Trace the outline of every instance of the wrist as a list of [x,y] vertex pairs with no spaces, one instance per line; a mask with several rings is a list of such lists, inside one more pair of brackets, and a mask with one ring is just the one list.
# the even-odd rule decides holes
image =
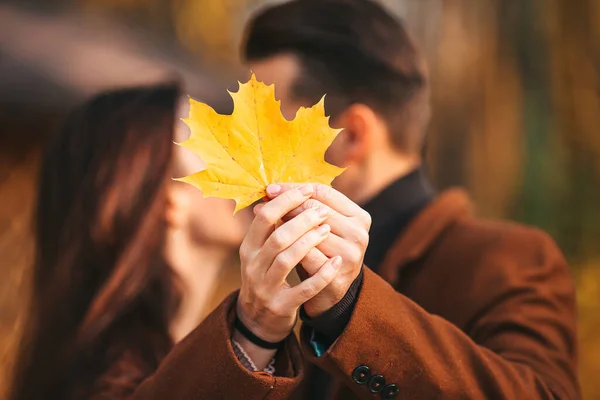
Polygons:
[[301,308],[300,317],[304,323],[312,328],[317,332],[323,335],[326,339],[325,341],[327,346],[334,342],[342,333],[346,328],[351,318],[353,311],[358,300],[359,294],[362,285],[363,275],[361,272],[346,293],[343,299],[334,306],[325,312],[314,318],[309,317],[304,308]]
[[[276,354],[277,350],[268,350],[255,345],[244,336],[235,329],[232,336],[232,343],[235,347],[235,341],[240,345],[248,359],[250,359],[256,368],[257,371],[263,371],[272,363]],[[245,363],[241,363],[245,366]]]
[[[249,312],[242,307],[242,302],[238,299],[236,310],[236,329],[239,331],[249,330],[250,334],[257,337],[264,342],[277,343],[282,342],[292,331],[294,324],[292,323],[289,329],[276,327],[275,324],[271,323],[264,317],[259,316],[257,312]],[[241,326],[237,325],[238,320]]]
[[268,341],[258,336],[246,326],[243,323],[239,318],[236,318],[235,323],[235,327],[236,331],[240,333],[249,340],[249,341],[262,348],[272,350],[280,348],[283,344],[284,340],[273,342]]
[[311,318],[316,318],[326,313],[338,304],[345,296],[355,278],[348,277],[341,280],[335,279],[327,289],[322,292],[319,296],[305,303],[302,307],[303,310],[306,315]]

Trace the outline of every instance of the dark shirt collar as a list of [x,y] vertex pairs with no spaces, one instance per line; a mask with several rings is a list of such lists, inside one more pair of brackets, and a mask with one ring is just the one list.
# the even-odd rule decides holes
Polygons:
[[434,198],[435,192],[426,175],[425,167],[420,167],[395,181],[362,206],[372,216],[372,223],[370,233],[370,241],[365,258],[365,264],[376,271],[394,241],[416,214]]

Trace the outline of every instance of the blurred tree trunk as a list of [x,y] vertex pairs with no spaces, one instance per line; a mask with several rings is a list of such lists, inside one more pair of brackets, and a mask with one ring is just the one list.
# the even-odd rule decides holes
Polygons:
[[513,33],[510,37],[511,44],[515,50],[518,72],[524,96],[524,111],[525,155],[521,192],[515,203],[515,217],[527,223],[541,227],[563,243],[557,217],[567,185],[560,151],[561,147],[556,131],[556,116],[552,113],[550,84],[551,76],[548,60],[551,41],[544,31],[544,26],[534,0],[513,3],[507,14],[512,15],[510,28]]
[[473,2],[466,0],[459,0],[444,3],[439,40],[436,50],[428,55],[432,78],[433,119],[430,130],[429,147],[429,160],[434,180],[440,188],[457,185],[465,186],[470,190],[481,214],[489,216],[502,216],[507,214],[514,196],[522,158],[522,114],[520,84],[516,71],[514,59],[506,45],[501,27],[503,22],[498,11],[489,1]]
[[546,25],[546,32],[551,41],[549,62],[551,71],[552,104],[554,113],[557,117],[557,131],[562,143],[565,160],[565,173],[569,178],[569,184],[562,202],[562,208],[556,215],[560,222],[559,226],[564,235],[560,239],[574,264],[579,266],[577,273],[580,326],[580,376],[584,399],[600,399],[600,385],[597,379],[600,369],[600,340],[597,333],[600,328],[600,263],[598,243],[600,239],[600,2],[593,0],[568,1],[564,0],[538,0],[538,6]]
[[[459,0],[444,2],[440,13],[434,0],[418,2],[406,0],[395,5],[425,48],[432,75],[434,113],[429,137],[429,159],[434,180],[440,188],[456,185],[466,186],[474,197],[481,215],[497,217],[510,217],[541,227],[552,234],[571,258],[582,259],[599,253],[596,242],[600,237],[599,207],[600,201],[600,95],[600,3],[594,0],[571,1],[567,0],[507,2],[500,0],[471,1]],[[427,31],[426,24],[438,24],[438,32]],[[426,19],[431,16],[441,15],[439,19]]]
[[600,56],[600,3],[595,0],[585,0],[571,1],[560,0],[544,1],[538,0],[538,4],[546,22],[547,35],[552,39],[549,63],[552,71],[553,111],[558,118],[558,134],[564,147],[566,174],[570,177],[571,185],[565,196],[563,206],[570,213],[561,213],[561,228],[568,232],[570,240],[569,247],[573,256],[581,260],[599,253],[597,241],[600,236]]

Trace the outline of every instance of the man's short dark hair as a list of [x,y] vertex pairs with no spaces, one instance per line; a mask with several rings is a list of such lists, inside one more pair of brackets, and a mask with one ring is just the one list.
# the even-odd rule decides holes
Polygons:
[[424,62],[401,22],[384,10],[382,6],[370,0],[294,0],[267,8],[255,15],[248,25],[241,56],[247,61],[260,61],[276,55],[289,53],[298,57],[301,69],[300,77],[293,84],[291,94],[298,99],[315,103],[326,93],[326,112],[334,118],[353,104],[366,104],[386,121],[393,141],[399,150],[409,153],[419,153],[423,144],[425,130],[429,116],[429,101],[427,75]]

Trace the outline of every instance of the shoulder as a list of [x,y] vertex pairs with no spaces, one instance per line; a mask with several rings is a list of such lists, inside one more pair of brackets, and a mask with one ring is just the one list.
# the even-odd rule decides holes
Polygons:
[[541,229],[513,222],[466,217],[458,220],[443,232],[438,243],[439,250],[451,251],[458,255],[467,256],[475,261],[483,257],[488,262],[492,260],[499,263],[518,262],[521,266],[528,265],[545,265],[552,261],[564,261],[563,255],[554,240],[545,232]]
[[573,299],[574,283],[567,262],[554,240],[546,233],[540,229],[512,222],[469,218],[465,218],[457,221],[445,231],[425,263],[426,268],[432,267],[431,272],[436,271],[447,277],[446,282],[457,291],[462,291],[469,296],[471,301],[478,302],[486,298],[506,297],[509,293],[527,293],[538,296],[558,296]]
[[[542,230],[511,222],[466,218],[457,221],[445,229],[421,260],[417,264],[407,288],[409,295],[429,311],[443,316],[464,329],[476,315],[482,315],[500,304],[516,304],[520,301],[549,304],[558,304],[569,316],[574,302],[574,283],[565,259],[552,238]],[[509,313],[514,312],[520,305],[506,308]]]
[[552,238],[540,229],[512,222],[487,220],[467,217],[456,221],[442,232],[420,263],[420,275],[451,292],[463,294],[470,297],[470,301],[478,302],[482,299],[490,296],[503,295],[508,291],[520,290],[547,291],[572,291],[573,283],[565,258]]

